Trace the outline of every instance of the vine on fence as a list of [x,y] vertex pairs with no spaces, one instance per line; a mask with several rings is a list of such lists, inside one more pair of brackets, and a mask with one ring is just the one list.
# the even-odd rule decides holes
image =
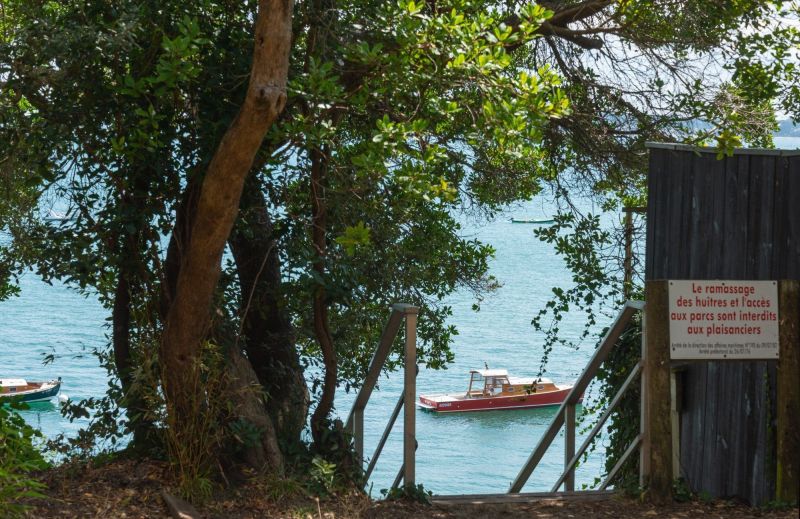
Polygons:
[[[570,288],[553,287],[553,296],[532,320],[535,330],[546,333],[539,375],[544,371],[554,346],[576,347],[560,335],[560,324],[572,307],[584,311],[585,323],[577,341],[582,341],[594,335],[600,316],[609,320],[623,302],[625,279],[621,266],[625,261],[618,252],[622,245],[616,241],[618,234],[603,229],[598,215],[582,215],[573,210],[556,215],[554,225],[536,230],[535,234],[543,241],[553,245],[557,254],[561,256],[572,273],[574,285]],[[586,424],[587,416],[601,416],[640,358],[641,350],[641,315],[637,314],[631,321],[597,374],[592,390],[597,392],[597,399],[593,402],[588,392],[584,400],[584,411],[578,422],[588,430],[593,424]],[[635,383],[628,390],[611,416],[605,437],[605,473],[608,474],[640,431],[640,416],[639,409],[640,387]],[[638,456],[631,456],[612,482],[616,487],[632,492],[638,491]],[[643,295],[641,288],[628,284],[629,299],[641,299]],[[602,432],[596,436],[584,457],[595,450],[604,437]],[[597,334],[598,341],[606,331],[607,327]],[[596,477],[594,487],[605,478]]]

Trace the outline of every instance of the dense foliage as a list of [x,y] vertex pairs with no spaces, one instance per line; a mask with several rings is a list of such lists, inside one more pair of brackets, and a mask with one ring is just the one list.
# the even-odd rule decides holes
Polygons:
[[0,514],[4,517],[20,517],[24,515],[25,507],[20,500],[41,496],[37,491],[43,487],[29,474],[33,471],[42,469],[48,466],[35,442],[41,437],[40,433],[27,424],[17,411],[28,407],[23,404],[12,403],[10,404],[0,404]]
[[[461,216],[492,217],[506,205],[550,189],[563,208],[555,226],[539,235],[564,255],[577,285],[559,288],[533,324],[550,331],[544,355],[557,340],[560,315],[577,307],[586,310],[588,331],[602,302],[617,304],[621,294],[616,244],[594,215],[581,214],[570,201],[576,193],[591,195],[607,209],[644,203],[646,141],[716,142],[725,151],[743,141],[768,146],[776,108],[798,117],[797,30],[781,18],[798,12],[796,3],[749,0],[728,3],[616,0],[488,3],[469,0],[391,2],[314,0],[296,5],[286,107],[261,144],[247,180],[232,233],[203,351],[253,372],[270,418],[263,428],[220,409],[209,437],[232,439],[230,457],[244,457],[241,438],[272,431],[285,457],[311,460],[300,437],[309,415],[308,377],[316,409],[312,417],[314,448],[324,454],[342,442],[329,422],[336,386],[359,386],[391,303],[401,301],[421,306],[419,362],[440,369],[453,359],[447,295],[465,287],[479,296],[496,287],[487,270],[492,247],[461,235]],[[0,243],[0,299],[11,294],[13,276],[31,267],[45,280],[58,279],[98,296],[111,315],[108,359],[118,380],[104,401],[84,402],[98,409],[97,430],[110,435],[122,408],[134,445],[152,453],[164,449],[163,351],[159,351],[206,171],[245,97],[253,54],[252,30],[260,2],[223,0],[182,1],[10,0],[0,10],[0,196],[0,227],[11,239]],[[198,386],[201,406],[217,396]],[[387,369],[401,362],[397,353]]]

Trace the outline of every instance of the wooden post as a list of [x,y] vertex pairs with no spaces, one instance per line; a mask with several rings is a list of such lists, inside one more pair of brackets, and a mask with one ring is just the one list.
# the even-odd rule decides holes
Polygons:
[[574,469],[569,469],[569,465],[575,453],[575,439],[576,417],[576,404],[567,404],[565,408],[565,445],[564,456],[565,470],[569,470],[564,482],[564,491],[569,492],[574,491],[575,476]]
[[403,447],[404,483],[405,487],[413,487],[415,483],[415,460],[416,442],[415,431],[416,395],[416,378],[417,374],[416,353],[416,329],[418,313],[418,308],[406,309],[405,346],[404,395],[404,426],[403,433],[404,443]]
[[633,254],[632,250],[633,244],[633,227],[632,212],[629,208],[625,208],[625,229],[624,233],[625,243],[624,272],[624,281],[623,285],[624,297],[626,300],[630,298],[633,278]]
[[642,429],[643,435],[642,452],[643,482],[647,489],[649,499],[656,504],[662,504],[671,500],[672,474],[672,460],[670,376],[668,296],[667,281],[663,280],[646,281],[645,292],[645,320],[646,334],[643,355],[643,376]]
[[353,410],[352,419],[352,430],[350,432],[353,437],[353,445],[357,460],[358,460],[359,467],[363,467],[364,457],[364,408],[357,408]]
[[800,280],[782,280],[779,284],[779,354],[777,373],[777,431],[776,454],[777,463],[776,500],[783,502],[797,503],[800,483],[800,408]]
[[623,295],[626,300],[630,299],[633,286],[634,269],[633,264],[633,236],[634,232],[633,219],[633,213],[644,214],[648,211],[646,207],[624,207],[623,212],[625,213],[624,228],[624,269]]
[[672,477],[674,481],[681,477],[680,462],[680,410],[679,403],[681,400],[681,389],[679,386],[679,373],[672,369],[670,371],[670,415],[672,438]]

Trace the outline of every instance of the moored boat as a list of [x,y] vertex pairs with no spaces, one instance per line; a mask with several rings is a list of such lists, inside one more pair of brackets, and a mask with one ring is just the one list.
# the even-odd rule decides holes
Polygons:
[[528,219],[512,218],[510,222],[515,223],[540,224],[551,224],[555,223],[555,219]]
[[0,378],[0,403],[13,400],[19,400],[25,402],[29,402],[50,399],[58,394],[61,386],[61,378],[60,379],[43,382],[28,381],[24,379],[12,378]]
[[437,412],[454,412],[515,409],[560,405],[568,395],[573,386],[558,384],[547,378],[526,378],[510,377],[505,369],[470,370],[470,381],[466,393],[440,394],[420,394],[418,407]]

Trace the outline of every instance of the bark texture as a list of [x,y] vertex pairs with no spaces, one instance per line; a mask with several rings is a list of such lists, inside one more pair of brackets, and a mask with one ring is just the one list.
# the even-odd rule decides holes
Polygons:
[[262,388],[250,363],[239,351],[237,347],[230,348],[228,371],[229,389],[237,418],[244,420],[261,431],[261,441],[253,445],[248,445],[244,453],[244,461],[251,467],[259,472],[271,471],[279,474],[283,473],[283,458],[277,440],[276,432],[272,420],[264,411],[265,406]]
[[[318,285],[313,296],[313,325],[315,336],[320,346],[325,370],[322,394],[311,420],[312,435],[316,445],[320,447],[327,419],[333,407],[338,374],[338,362],[335,347],[328,323],[328,311],[327,292],[324,285]],[[325,198],[325,179],[327,171],[327,161],[323,152],[318,149],[312,149],[311,154],[312,242],[317,258],[312,268],[319,274],[320,279],[324,279],[326,269],[325,265],[327,250],[326,236],[327,232],[327,206]]]
[[263,194],[254,176],[250,176],[246,182],[240,205],[240,217],[228,241],[236,264],[242,297],[242,333],[244,349],[256,375],[268,397],[266,403],[267,409],[273,420],[278,438],[286,444],[297,444],[306,421],[309,401],[309,397],[304,375],[295,346],[295,337],[281,289],[281,274],[278,244]]
[[[190,440],[191,431],[180,431],[181,423],[191,423],[192,403],[201,396],[194,394],[193,388],[199,388],[199,352],[210,328],[210,307],[219,280],[221,257],[238,211],[243,184],[266,132],[285,105],[293,3],[289,0],[260,0],[255,27],[255,43],[252,66],[247,93],[241,109],[220,142],[203,180],[187,246],[181,257],[174,298],[169,306],[161,346],[161,356],[163,367],[163,382],[171,427],[176,428],[177,436],[187,435],[186,440]],[[280,456],[265,461],[274,466],[280,466]]]

